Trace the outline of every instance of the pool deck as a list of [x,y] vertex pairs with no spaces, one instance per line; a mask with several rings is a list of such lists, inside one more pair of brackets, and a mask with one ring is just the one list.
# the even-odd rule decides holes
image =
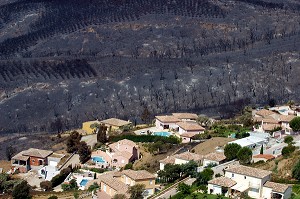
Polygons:
[[141,135],[140,133],[142,132],[146,132],[146,135],[148,130],[151,132],[167,132],[171,134],[169,135],[174,135],[174,132],[167,130],[169,129],[162,130],[155,127],[150,127],[148,128],[140,129],[133,132],[137,135]]

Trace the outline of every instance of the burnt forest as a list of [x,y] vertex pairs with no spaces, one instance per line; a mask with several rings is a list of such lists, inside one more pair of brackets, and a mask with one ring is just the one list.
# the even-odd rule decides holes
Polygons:
[[274,100],[278,103],[285,103],[289,100],[300,101],[300,0],[295,0],[1,0],[0,8],[0,132],[5,133],[28,132],[53,132],[80,127],[83,121],[115,117],[139,123],[142,112],[147,108],[152,116],[160,114],[185,111],[206,114],[211,116],[218,115],[224,118],[238,112],[246,105],[262,106]]

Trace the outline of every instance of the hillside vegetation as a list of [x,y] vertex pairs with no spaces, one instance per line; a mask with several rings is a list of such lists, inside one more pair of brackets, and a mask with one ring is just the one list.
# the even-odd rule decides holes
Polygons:
[[71,3],[67,0],[7,0],[0,3],[0,132],[58,131],[80,127],[82,121],[115,117],[139,122],[142,111],[146,106],[152,115],[178,111],[189,111],[227,117],[249,104],[265,104],[273,98],[280,104],[289,100],[299,100],[300,93],[299,86],[300,2],[292,0],[180,0],[75,0]]

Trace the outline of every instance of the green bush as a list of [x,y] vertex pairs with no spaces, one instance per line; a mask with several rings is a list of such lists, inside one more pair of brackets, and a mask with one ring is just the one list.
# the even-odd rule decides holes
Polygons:
[[54,195],[52,196],[51,196],[47,199],[58,199],[58,197]]
[[132,141],[135,142],[156,142],[161,141],[164,143],[178,144],[180,143],[180,139],[178,137],[174,136],[164,137],[164,136],[146,135],[120,135],[116,136],[111,136],[109,139],[110,142],[116,142],[123,139],[127,139]]
[[133,165],[132,163],[129,163],[124,166],[124,170],[131,169],[132,169]]
[[70,168],[66,168],[62,170],[61,171],[58,175],[57,175],[53,177],[51,181],[52,185],[52,187],[55,187],[61,184],[71,172],[72,170]]
[[296,147],[292,145],[288,145],[288,146],[283,147],[282,151],[282,155],[286,157],[288,156],[295,151]]

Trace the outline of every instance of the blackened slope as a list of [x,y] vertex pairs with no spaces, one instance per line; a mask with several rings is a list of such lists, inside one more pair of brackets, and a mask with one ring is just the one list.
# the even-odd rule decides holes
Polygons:
[[218,6],[213,4],[206,0],[191,0],[171,2],[163,0],[138,0],[134,1],[130,0],[119,1],[103,0],[105,1],[95,0],[89,0],[91,1],[81,0],[74,1],[64,0],[57,1],[51,0],[47,1],[35,0],[25,0],[0,7],[1,18],[4,19],[2,23],[3,24],[11,20],[12,16],[16,13],[28,11],[35,9],[40,5],[45,6],[45,11],[39,20],[30,26],[31,31],[27,34],[12,38],[6,40],[0,44],[0,54],[2,57],[6,57],[20,51],[26,50],[31,46],[36,45],[38,41],[62,33],[70,33],[92,24],[102,24],[112,22],[133,21],[146,14],[170,14],[194,17],[206,16],[209,17],[224,17],[224,11]]

